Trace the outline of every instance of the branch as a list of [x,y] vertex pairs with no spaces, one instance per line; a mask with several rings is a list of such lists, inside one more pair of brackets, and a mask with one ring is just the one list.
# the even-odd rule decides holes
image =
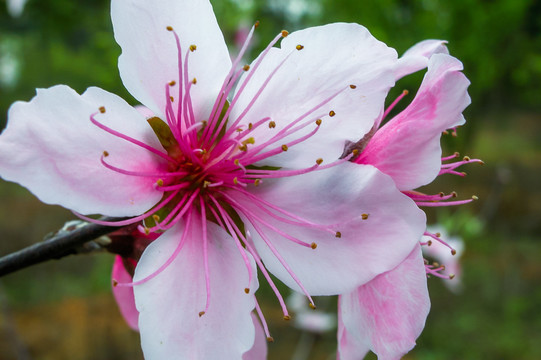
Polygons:
[[[83,246],[88,243],[100,237],[120,229],[122,227],[114,226],[106,226],[84,222],[68,222],[63,228],[55,233],[51,236],[47,236],[44,241],[35,244],[0,258],[0,277],[24,268],[52,259],[59,259],[63,257],[81,252]],[[99,220],[110,221],[123,220],[118,218],[104,218]]]

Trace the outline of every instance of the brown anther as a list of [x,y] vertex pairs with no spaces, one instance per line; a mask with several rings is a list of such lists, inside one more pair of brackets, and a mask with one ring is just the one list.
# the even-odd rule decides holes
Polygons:
[[288,146],[285,144],[281,146],[281,147],[284,152],[287,151],[288,151]]
[[189,48],[191,52],[194,52],[197,48],[197,46],[193,44],[189,46]]
[[323,163],[323,159],[322,158],[318,158],[316,161],[317,166],[318,165],[321,165]]
[[445,196],[444,192],[439,192],[439,194],[437,194],[441,197],[444,197]]
[[441,233],[438,232],[434,234],[436,236],[434,237],[440,238],[441,237]]
[[457,197],[457,194],[454,190],[451,194],[452,197],[455,198]]
[[113,278],[112,283],[113,287],[116,287],[118,285],[118,281],[114,279]]
[[301,50],[305,47],[304,46],[299,44],[299,45],[296,46],[296,49],[300,51]]
[[445,131],[442,132],[443,135],[449,135],[449,132],[445,130]]
[[404,95],[408,95],[409,93],[409,91],[407,90],[403,90],[402,94]]
[[203,120],[202,122],[201,120],[202,126],[203,124],[203,127],[207,126],[208,122],[207,120]]
[[341,232],[337,231],[335,235],[335,237],[340,238],[341,238],[342,235]]
[[267,342],[271,343],[274,342],[274,338],[269,336],[268,338],[267,336]]
[[334,117],[336,115],[335,111],[331,110],[329,113],[330,118],[331,117]]
[[311,248],[314,249],[318,248],[317,247],[317,244],[314,242],[311,243]]
[[244,65],[243,68],[244,71],[248,71],[250,68],[250,66],[248,65]]
[[457,253],[455,249],[453,249],[452,248],[451,253],[453,256],[457,254],[455,253]]
[[270,121],[268,125],[271,129],[276,127],[276,123],[274,121]]
[[257,20],[254,25],[255,28],[259,27],[260,23],[260,22],[261,21]]
[[239,166],[240,162],[239,159],[235,159],[234,162],[235,165],[238,166]]
[[254,186],[259,186],[259,185],[261,181],[260,179],[255,179],[254,182]]
[[246,294],[249,294],[250,290],[249,288],[245,288],[244,291]]
[[322,120],[321,119],[317,119],[315,123],[316,123],[317,126],[320,126],[322,122]]
[[175,82],[174,80],[170,82],[169,85],[170,86],[175,86],[176,84],[176,80]]
[[479,199],[478,196],[474,195],[472,197],[473,200],[478,200]]
[[109,153],[107,151],[103,151],[103,155],[104,157],[108,157],[109,155]]
[[432,244],[432,240],[428,240],[427,243],[428,246],[431,246]]
[[174,97],[172,96],[170,96],[170,101],[173,102],[174,102]]
[[251,123],[248,124],[248,128],[250,131],[253,127],[253,124]]
[[361,216],[362,220],[367,220],[369,216],[369,214],[363,213]]
[[289,34],[290,33],[286,30],[282,30],[281,33],[282,37],[284,38],[288,36]]
[[309,303],[309,307],[314,310],[316,309],[316,307],[313,303]]
[[352,84],[350,86],[351,89],[356,89],[357,86]]
[[173,27],[172,26],[168,26],[166,27],[167,31],[173,31]]
[[287,321],[291,320],[291,316],[287,315],[286,315],[282,318]]
[[150,234],[150,229],[146,227],[144,229],[145,234],[148,235]]
[[157,223],[160,221],[160,216],[156,214],[155,214],[152,216],[154,221]]
[[105,113],[106,111],[105,107],[101,106],[100,108],[99,106],[99,112],[101,113]]
[[465,156],[462,158],[464,159],[462,160],[467,162],[471,160],[470,157],[466,156]]
[[235,131],[240,133],[241,131],[242,133],[243,129],[239,127],[239,129],[238,127]]
[[238,147],[240,151],[246,152],[247,150],[247,146],[245,145],[240,146]]
[[199,312],[198,316],[199,314],[199,317],[202,317],[205,313],[205,311],[200,311],[202,312]]
[[359,150],[358,149],[354,149],[352,152],[352,153],[354,157],[358,155],[359,154]]
[[451,280],[455,278],[455,274],[450,274],[449,277],[450,281]]
[[441,265],[437,262],[433,262],[433,266],[435,267],[439,267]]
[[194,86],[197,82],[197,79],[194,77],[192,81],[192,83]]

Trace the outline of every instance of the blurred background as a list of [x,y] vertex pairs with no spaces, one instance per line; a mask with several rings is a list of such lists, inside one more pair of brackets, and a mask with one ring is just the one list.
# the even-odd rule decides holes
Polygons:
[[[428,212],[429,222],[464,241],[464,249],[459,253],[461,274],[454,287],[436,278],[429,279],[432,307],[425,330],[407,359],[541,359],[541,126],[541,0],[373,0],[213,0],[215,13],[233,52],[238,38],[256,19],[261,21],[252,51],[254,57],[280,29],[294,30],[337,21],[361,23],[400,54],[417,42],[429,38],[448,40],[450,52],[464,62],[466,76],[471,80],[472,105],[466,111],[467,125],[458,130],[458,136],[443,136],[444,154],[456,152],[485,160],[486,166],[471,164],[463,168],[469,175],[464,178],[449,175],[441,177],[425,191],[457,191],[460,199],[476,195],[481,199],[469,205]],[[111,254],[101,253],[67,258],[28,268],[0,279],[0,359],[73,359],[142,359],[138,336],[124,324],[110,291]],[[123,87],[116,68],[120,49],[113,40],[108,0],[1,0],[0,5],[0,129],[4,128],[9,105],[17,100],[30,101],[38,87],[45,88],[57,84],[67,84],[80,93],[90,86],[98,86],[121,96],[132,104],[137,104]],[[39,241],[48,233],[58,229],[74,217],[68,210],[42,204],[27,191],[15,184],[0,181],[0,256]],[[336,330],[315,333],[297,329],[294,322],[284,323],[276,300],[268,289],[262,289],[260,298],[275,340],[270,346],[269,359],[334,359],[336,347]],[[389,97],[391,101],[404,89],[410,90],[412,99],[423,73],[410,76],[400,81]],[[329,313],[335,312],[335,302],[325,300]],[[332,319],[324,326],[333,328]]]

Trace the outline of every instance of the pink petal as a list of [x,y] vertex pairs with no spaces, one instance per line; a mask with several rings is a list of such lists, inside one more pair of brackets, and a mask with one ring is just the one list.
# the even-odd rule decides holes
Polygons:
[[255,340],[253,345],[251,349],[247,352],[242,355],[242,360],[262,360],[267,358],[267,351],[268,353],[267,344],[267,338],[265,334],[262,326],[259,320],[256,315],[252,312],[252,319],[254,323],[255,331]]
[[425,269],[420,247],[417,246],[404,262],[391,271],[380,275],[370,282],[349,294],[341,295],[339,302],[339,351],[341,360],[360,359],[370,350],[377,354],[379,359],[399,359],[415,346],[415,341],[422,331],[430,308],[430,301],[428,293]]
[[[254,294],[258,286],[256,275],[250,285],[246,266],[232,238],[222,229],[213,223],[208,222],[208,258],[210,278],[210,305],[206,314],[200,317],[199,312],[205,309],[207,296],[205,276],[202,225],[196,214],[195,218],[189,228],[186,240],[178,255],[172,263],[156,277],[134,288],[137,308],[140,312],[139,325],[143,352],[146,360],[179,359],[238,359],[254,345],[255,332],[251,312],[255,308]],[[136,269],[134,280],[141,280],[152,273],[168,260],[181,240],[184,225],[180,223],[156,240],[146,249]],[[252,270],[255,274],[255,263],[248,253]],[[250,294],[245,294],[245,288],[250,288]]]
[[169,25],[179,35],[182,48],[182,62],[191,45],[197,45],[197,50],[189,54],[189,82],[195,77],[198,84],[192,87],[191,94],[196,119],[204,120],[209,115],[211,103],[215,98],[231,66],[229,55],[223,36],[219,28],[211,6],[208,0],[162,0],[158,1],[138,0],[113,0],[111,10],[112,19],[116,41],[122,47],[122,53],[119,59],[119,70],[124,84],[133,96],[159,116],[163,118],[166,100],[165,89],[166,84],[174,80],[178,83],[172,90],[172,94],[177,98],[179,78],[178,52],[174,34],[166,29]]
[[[293,225],[275,219],[257,208],[255,201],[243,201],[245,207],[285,233],[309,244],[316,242],[317,248],[305,247],[283,237],[274,231],[261,225],[265,235],[289,265],[295,275],[311,295],[330,295],[348,292],[372,279],[379,274],[395,267],[407,256],[418,242],[425,229],[425,215],[412,201],[397,190],[391,178],[372,167],[346,162],[333,168],[294,177],[265,182],[255,190],[255,194],[280,208],[319,225],[329,225],[330,233],[313,227]],[[252,225],[246,222],[246,227],[253,236],[255,245],[267,268],[284,283],[299,292],[299,287],[259,235]],[[362,213],[370,214],[367,220],[361,220]],[[335,231],[341,232],[341,238],[336,238]]]
[[[108,162],[123,169],[142,171],[156,171],[163,162],[147,150],[110,134],[91,123],[90,116],[95,112],[97,120],[116,130],[159,149],[163,149],[145,119],[134,109],[117,96],[97,88],[90,88],[81,96],[67,86],[60,85],[47,89],[37,89],[37,95],[29,102],[16,102],[9,110],[7,127],[0,137],[0,174],[6,180],[17,182],[26,187],[45,203],[57,204],[84,214],[98,213],[113,216],[127,216],[139,214],[149,209],[162,197],[162,193],[154,190],[153,185],[157,179],[122,175],[105,167],[100,161],[104,151],[109,153]],[[97,113],[100,106],[106,107],[106,114]]]
[[450,54],[446,46],[447,41],[443,40],[425,40],[418,43],[406,51],[398,60],[395,67],[395,74],[396,80],[425,68],[428,66],[428,62],[431,56],[435,54]]
[[[251,68],[244,76],[241,83],[254,71],[254,75],[249,81],[238,102],[233,107],[231,119],[237,119],[249,106],[253,105],[240,124],[254,123],[269,115],[277,126],[270,130],[268,126],[262,126],[254,131],[256,145],[263,143],[306,112],[311,112],[304,120],[311,123],[308,127],[292,135],[288,139],[296,139],[313,130],[317,119],[322,117],[323,121],[317,134],[297,147],[293,147],[280,155],[266,161],[265,165],[275,165],[283,167],[311,166],[317,158],[338,159],[342,153],[346,140],[357,141],[371,128],[376,118],[382,113],[384,100],[390,87],[394,84],[393,69],[397,56],[395,51],[373,37],[366,28],[356,24],[339,23],[306,29],[292,33],[282,40],[280,48],[274,48],[264,57],[260,67],[254,70],[257,59],[252,63]],[[288,55],[283,66],[272,77],[258,99],[254,101],[254,97],[269,76]],[[282,140],[273,146],[284,144],[289,140]],[[327,103],[324,102],[339,93],[337,97]],[[333,117],[328,116],[331,110],[337,114]],[[305,46],[300,50],[295,49],[299,45]],[[349,85],[356,85],[352,90]]]
[[437,175],[441,167],[441,152],[440,141],[441,133],[445,130],[463,124],[464,120],[462,113],[470,102],[470,98],[467,92],[469,82],[462,72],[462,63],[449,55],[435,54],[430,59],[428,69],[420,88],[412,103],[403,111],[377,131],[357,160],[356,163],[370,164],[392,177],[400,190],[411,190],[431,182]]
[[[113,286],[112,291],[121,313],[127,323],[133,330],[138,331],[138,321],[139,313],[136,308],[133,288],[129,287]],[[122,258],[120,256],[116,256],[113,266],[112,273],[112,279],[120,283],[127,283],[132,282],[132,277],[125,269]]]

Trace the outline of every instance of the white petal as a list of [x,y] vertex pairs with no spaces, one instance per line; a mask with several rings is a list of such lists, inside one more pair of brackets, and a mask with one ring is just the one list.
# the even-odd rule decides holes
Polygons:
[[16,102],[9,110],[7,127],[0,137],[0,174],[5,180],[14,181],[26,187],[45,203],[57,204],[84,214],[98,213],[113,216],[127,216],[139,214],[149,209],[162,197],[162,193],[154,190],[153,185],[157,179],[122,175],[101,165],[100,158],[105,150],[109,153],[108,161],[114,165],[128,170],[155,171],[164,163],[147,150],[110,134],[91,123],[90,116],[104,106],[107,113],[95,115],[97,120],[112,128],[158,149],[163,149],[145,119],[134,109],[117,96],[96,88],[90,88],[81,96],[67,86],[60,85],[47,89],[37,89],[37,95],[29,102]]
[[[232,111],[230,122],[238,118],[253,101],[254,97],[266,80],[281,62],[286,61],[272,78],[241,122],[244,126],[270,116],[277,126],[272,129],[265,125],[257,129],[250,135],[255,137],[256,145],[263,143],[303,114],[310,113],[304,121],[310,121],[311,125],[272,146],[277,147],[312,131],[318,118],[322,118],[323,122],[317,134],[300,145],[292,147],[285,153],[267,160],[264,164],[288,167],[312,165],[317,158],[336,159],[342,154],[346,140],[357,141],[372,127],[376,118],[381,115],[388,90],[394,83],[393,69],[397,56],[395,51],[377,40],[362,25],[337,23],[294,32],[281,41],[281,48],[273,48],[264,58],[259,68],[254,70],[257,59],[253,62],[250,71],[246,73],[241,83],[254,71],[253,75]],[[324,102],[340,92],[340,94],[327,103]],[[333,117],[328,116],[331,110],[337,114]],[[299,45],[305,46],[302,50],[295,49]],[[349,87],[355,85],[355,90]]]
[[[255,305],[253,293],[257,290],[257,280],[255,276],[251,285],[248,281],[248,273],[244,262],[232,238],[223,230],[213,223],[208,223],[208,255],[211,296],[208,312],[200,317],[198,313],[206,308],[206,289],[201,222],[196,218],[189,228],[186,241],[175,260],[155,278],[135,287],[135,297],[137,308],[140,313],[139,322],[143,352],[146,360],[181,359],[238,359],[253,346],[255,333],[251,312]],[[155,240],[145,251],[136,269],[134,280],[139,280],[150,274],[160,267],[173,253],[181,239],[184,226],[180,223]],[[250,264],[255,274],[255,264],[248,253]],[[246,287],[250,287],[250,294],[244,293]]]
[[[397,190],[391,178],[370,166],[361,166],[347,162],[333,168],[294,177],[265,182],[254,191],[255,195],[289,212],[320,225],[330,225],[331,233],[311,227],[293,225],[275,219],[256,207],[257,201],[242,201],[245,207],[285,233],[309,244],[316,242],[317,248],[305,247],[283,237],[274,231],[261,225],[265,235],[289,265],[292,271],[311,295],[332,295],[352,290],[356,287],[369,281],[379,274],[393,268],[405,258],[420,239],[426,226],[424,213],[408,198]],[[252,234],[256,248],[267,268],[284,283],[297,291],[302,291],[292,277],[265,243],[251,224],[247,223],[246,227]],[[370,214],[367,220],[361,220],[362,213]],[[334,231],[341,231],[341,238],[335,237]]]
[[449,54],[449,52],[446,46],[447,41],[441,40],[425,40],[418,43],[409,49],[399,58],[395,68],[395,74],[396,80],[425,68],[428,66],[428,62],[431,56],[438,53]]
[[165,89],[166,84],[174,80],[178,83],[172,90],[171,96],[177,97],[173,91],[178,91],[179,70],[177,45],[173,33],[165,29],[170,25],[179,36],[182,48],[182,61],[191,44],[196,45],[198,49],[189,55],[189,81],[197,77],[197,85],[192,86],[191,95],[196,118],[203,120],[209,114],[212,102],[217,96],[219,90],[231,66],[231,62],[223,36],[218,26],[209,0],[113,0],[111,10],[112,19],[116,41],[122,47],[122,53],[119,59],[119,71],[124,84],[133,96],[159,116],[163,118],[166,100]]

